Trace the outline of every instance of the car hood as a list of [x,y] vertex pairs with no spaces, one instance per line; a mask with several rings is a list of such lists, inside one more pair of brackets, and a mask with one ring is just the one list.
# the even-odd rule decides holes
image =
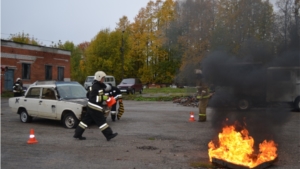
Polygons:
[[63,101],[70,102],[80,104],[84,106],[86,106],[88,102],[89,101],[85,98],[86,99],[73,99],[65,100]]
[[134,85],[132,84],[122,84],[118,85],[118,87],[130,87]]

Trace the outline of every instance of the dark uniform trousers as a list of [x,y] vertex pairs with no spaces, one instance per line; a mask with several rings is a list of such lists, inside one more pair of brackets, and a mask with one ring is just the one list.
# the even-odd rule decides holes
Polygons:
[[74,138],[78,138],[81,139],[81,138],[85,139],[82,135],[86,128],[94,121],[108,141],[117,135],[112,133],[114,132],[112,130],[106,122],[106,118],[104,112],[99,111],[89,107],[87,107],[87,112],[85,116],[84,116],[82,120],[76,128]]
[[111,117],[112,121],[115,121],[116,115],[117,113],[116,112],[117,108],[116,110],[118,101],[117,99],[116,102],[111,108]]

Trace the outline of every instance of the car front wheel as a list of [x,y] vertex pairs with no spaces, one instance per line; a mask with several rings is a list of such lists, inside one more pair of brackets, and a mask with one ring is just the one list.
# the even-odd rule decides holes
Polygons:
[[32,117],[28,115],[27,111],[24,109],[22,109],[20,113],[20,121],[24,123],[28,123],[32,121]]
[[63,123],[65,127],[69,129],[77,127],[77,126],[79,122],[79,121],[75,116],[73,113],[69,113],[65,115],[63,119]]

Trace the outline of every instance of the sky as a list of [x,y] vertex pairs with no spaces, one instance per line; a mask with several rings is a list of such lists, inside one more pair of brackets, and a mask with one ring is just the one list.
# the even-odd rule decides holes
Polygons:
[[35,38],[44,45],[49,46],[52,42],[57,43],[61,40],[61,42],[71,41],[76,45],[86,41],[89,42],[100,32],[98,31],[109,28],[113,31],[116,27],[116,24],[123,15],[127,16],[130,22],[134,22],[134,18],[143,7],[145,8],[150,0],[1,0],[1,39],[6,39],[10,37],[10,34],[18,34],[23,32],[31,37]]
[[[1,39],[6,39],[10,37],[10,34],[17,34],[22,33],[29,34],[30,38],[34,37],[39,42],[46,46],[50,46],[52,42],[54,43],[70,41],[77,45],[83,42],[90,42],[99,32],[101,30],[108,28],[112,31],[116,28],[116,24],[123,15],[127,16],[130,22],[134,22],[134,20],[141,8],[146,7],[149,0],[71,0],[1,0]],[[270,0],[270,2],[274,2],[277,0]]]

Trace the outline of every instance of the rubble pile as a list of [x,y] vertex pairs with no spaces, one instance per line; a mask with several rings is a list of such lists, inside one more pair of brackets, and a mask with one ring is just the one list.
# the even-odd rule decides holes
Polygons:
[[194,107],[198,107],[199,103],[199,101],[196,97],[196,95],[192,96],[180,97],[174,97],[173,99],[173,103],[179,104],[185,106]]

